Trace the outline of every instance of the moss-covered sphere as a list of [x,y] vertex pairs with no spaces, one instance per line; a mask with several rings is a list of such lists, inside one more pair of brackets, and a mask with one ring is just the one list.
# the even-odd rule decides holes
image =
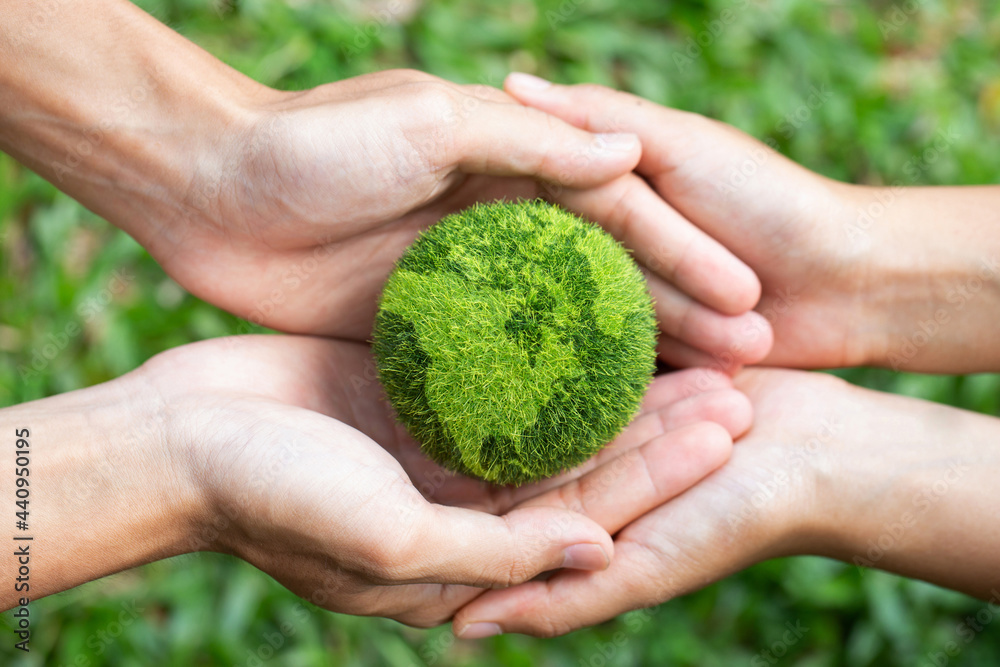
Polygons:
[[374,330],[374,348],[379,376],[398,415],[429,457],[452,470],[500,484],[520,484],[547,477],[583,462],[616,436],[635,414],[654,371],[656,326],[653,308],[640,271],[626,251],[604,231],[555,206],[539,201],[478,205],[447,217],[419,237],[400,259],[384,288]]

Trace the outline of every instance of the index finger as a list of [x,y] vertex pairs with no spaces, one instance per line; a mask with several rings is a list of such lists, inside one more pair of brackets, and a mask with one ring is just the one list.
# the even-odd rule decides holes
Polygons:
[[[520,632],[540,636],[554,636],[603,621],[623,611],[656,603],[666,595],[662,589],[673,584],[655,552],[627,536],[616,541],[616,554],[607,570],[589,573],[559,572],[546,581],[531,581],[504,591],[491,591],[468,604],[454,618],[455,635],[471,638],[483,636],[482,629],[489,628],[491,632]],[[726,461],[733,447],[728,435],[719,425],[706,423],[674,431],[651,441],[632,454],[623,456],[624,465],[617,469],[610,462],[577,482],[525,503],[572,508],[589,516],[613,534],[645,514],[662,512],[667,501],[682,493]]]
[[526,501],[517,507],[556,507],[585,515],[613,535],[630,523],[691,487],[727,461],[732,451],[732,437],[724,426],[711,422],[699,422],[658,435],[641,446],[628,449],[581,477]]
[[589,219],[596,221],[612,235],[635,253],[636,258],[651,270],[702,304],[727,315],[738,315],[753,309],[761,296],[761,283],[753,270],[720,243],[689,221],[635,174],[626,174],[606,184],[586,190],[560,190],[553,196],[557,202]]

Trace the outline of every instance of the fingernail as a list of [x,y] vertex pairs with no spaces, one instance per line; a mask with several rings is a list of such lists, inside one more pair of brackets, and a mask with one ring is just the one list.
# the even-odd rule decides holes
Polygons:
[[514,87],[518,87],[524,90],[541,91],[551,87],[552,83],[539,77],[525,73],[515,72],[508,75],[508,83]]
[[595,141],[599,149],[609,151],[613,151],[628,152],[633,150],[640,144],[637,135],[629,133],[604,133],[602,134],[597,134]]
[[476,622],[466,626],[456,635],[458,638],[471,640],[485,638],[502,634],[502,629],[498,624],[489,622]]
[[605,551],[600,545],[594,544],[579,544],[568,547],[563,553],[564,557],[562,567],[575,569],[596,571],[605,569],[609,566],[610,561]]

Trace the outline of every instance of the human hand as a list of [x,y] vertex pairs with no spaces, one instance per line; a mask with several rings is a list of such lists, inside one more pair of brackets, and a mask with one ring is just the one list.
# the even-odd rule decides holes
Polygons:
[[[577,483],[576,478],[603,479],[609,512],[626,522],[693,484],[727,460],[731,447],[731,431],[744,429],[750,418],[748,404],[727,379],[711,372],[695,377],[691,371],[658,381],[650,391],[641,417],[603,454],[563,477],[514,490],[447,473],[426,458],[395,419],[374,376],[374,364],[367,346],[308,338],[268,336],[215,340],[182,347],[154,358],[140,371],[177,418],[180,432],[188,433],[198,485],[210,499],[210,510],[201,521],[212,542],[193,546],[229,552],[251,562],[300,595],[332,610],[355,614],[388,616],[413,625],[430,626],[443,622],[484,588],[520,583],[543,571],[563,567],[601,569],[613,555],[610,537],[595,522],[562,503],[538,503],[511,511],[512,506],[535,493]],[[651,460],[637,460],[611,478],[596,470],[620,446],[632,448],[648,441]],[[646,469],[662,485],[638,495],[625,487]],[[215,538],[212,522],[221,517],[229,526]],[[705,423],[710,418],[730,426]]]
[[[480,200],[537,196],[542,189],[598,187],[633,168],[639,159],[638,143],[629,132],[591,135],[520,104],[501,91],[485,86],[459,86],[416,71],[390,70],[330,84],[302,93],[265,92],[249,106],[250,126],[227,134],[240,145],[235,151],[236,174],[220,188],[211,186],[214,173],[198,177],[209,186],[194,186],[196,207],[173,243],[166,243],[175,234],[139,237],[170,273],[197,295],[250,319],[283,330],[365,339],[369,335],[379,292],[394,262],[420,231],[444,216]],[[684,305],[699,299],[728,330],[705,337],[697,326],[683,333],[692,345],[733,341],[728,331],[757,322],[761,318],[750,312],[759,295],[759,284],[753,273],[727,250],[688,223],[682,232],[704,241],[700,256],[687,258],[690,270],[679,271],[676,288],[653,276],[661,322],[669,329],[684,317]],[[641,248],[644,239],[622,228],[613,212],[596,218],[629,246]],[[734,355],[737,362],[755,362],[765,351],[760,345]],[[663,257],[656,270],[673,276],[678,258]],[[227,268],[224,276],[205,269],[205,254]],[[219,190],[213,200],[197,198],[198,189]],[[619,203],[598,195],[606,211]]]
[[[96,4],[67,7],[29,40],[0,58],[0,104],[11,111],[0,118],[0,147],[85,205],[135,237],[177,281],[198,296],[260,324],[292,332],[368,339],[378,293],[393,263],[416,235],[445,215],[479,201],[536,197],[544,189],[596,187],[631,171],[640,158],[639,141],[631,134],[594,135],[520,104],[501,91],[485,86],[459,86],[416,71],[385,71],[295,92],[276,91],[246,78],[125,0],[95,0]],[[750,269],[692,225],[674,223],[672,240],[686,248],[697,238],[698,253],[686,252],[684,267],[667,254],[651,267],[666,280],[677,278],[672,292],[660,278],[653,280],[663,326],[694,346],[729,347],[740,326],[759,324],[760,317],[748,312],[759,297],[759,283]],[[0,19],[0,33],[16,36],[32,17],[32,3],[15,3]],[[642,254],[644,234],[613,216],[593,218]],[[721,330],[684,317],[695,300],[714,313]],[[765,353],[768,341],[762,338],[734,360],[751,363]],[[603,205],[614,214],[616,201]]]
[[149,221],[134,221],[129,229],[174,278],[193,293],[250,320],[285,331],[364,339],[370,335],[378,294],[393,264],[418,233],[445,215],[484,199],[533,197],[538,188],[532,178],[580,187],[594,186],[629,171],[639,159],[638,139],[628,134],[593,135],[518,104],[501,91],[485,86],[460,86],[417,71],[388,70],[291,93],[261,87],[249,101],[244,101],[213,151],[228,156],[223,166],[212,160],[193,177],[184,218],[166,234]]
[[153,358],[137,371],[137,378],[156,396],[160,411],[167,415],[163,429],[172,449],[185,453],[186,466],[202,501],[181,551],[210,550],[233,554],[255,565],[304,598],[336,612],[387,616],[415,624],[431,624],[449,617],[457,600],[468,599],[472,587],[506,586],[556,567],[604,568],[612,554],[610,537],[589,518],[563,510],[544,508],[510,512],[500,516],[425,501],[395,457],[359,428],[400,448],[406,435],[396,426],[374,383],[358,394],[351,385],[363,378],[370,356],[366,345],[291,336],[255,336],[207,341],[177,348]]
[[[440,624],[487,586],[507,586],[553,568],[603,568],[612,554],[610,537],[600,525],[560,503],[511,509],[529,496],[596,476],[594,469],[617,448],[648,440],[655,460],[616,458],[612,476],[601,473],[602,486],[617,498],[613,510],[626,522],[698,481],[728,458],[732,433],[750,421],[747,401],[719,373],[689,371],[656,381],[648,394],[643,414],[605,453],[559,479],[517,489],[492,486],[440,470],[395,421],[377,383],[368,346],[293,336],[258,336],[207,341],[178,348],[153,358],[139,370],[108,383],[3,410],[5,419],[31,427],[32,438],[48,452],[33,469],[33,512],[44,518],[34,525],[52,546],[33,571],[32,597],[41,597],[122,569],[181,553],[211,549],[243,557],[317,605],[354,614],[380,614],[418,625]],[[663,482],[657,495],[634,495],[617,487],[644,470]],[[86,531],[78,530],[81,516],[89,523]],[[103,547],[110,542],[117,546],[109,555]]]
[[[1000,528],[990,510],[995,476],[1000,470],[1000,453],[995,446],[1000,420],[918,400],[857,388],[829,375],[768,369],[746,369],[734,379],[753,403],[754,425],[735,446],[730,460],[704,480],[621,530],[615,537],[615,556],[607,570],[591,573],[566,572],[501,591],[488,591],[462,609],[453,620],[457,634],[469,626],[549,637],[598,623],[631,609],[652,606],[700,588],[761,561],[780,556],[816,554],[920,578],[986,598],[1000,584],[993,556],[1000,545]],[[609,529],[599,511],[587,513]]]
[[[687,254],[664,261],[659,255],[685,251],[686,245],[670,241],[684,218],[727,247],[757,273],[764,290],[757,310],[768,320],[737,323],[725,320],[695,304],[673,310],[681,314],[660,342],[660,355],[671,364],[731,368],[748,347],[766,364],[799,367],[836,367],[872,363],[885,346],[887,306],[880,289],[889,276],[879,276],[869,257],[848,241],[847,228],[855,222],[858,206],[856,189],[822,177],[790,161],[762,143],[727,125],[696,114],[661,107],[638,97],[594,85],[560,86],[515,73],[506,80],[505,89],[522,102],[590,131],[628,131],[640,135],[644,153],[636,171],[649,183],[634,177],[621,178],[601,187],[580,191],[566,190],[559,199],[563,204],[595,219],[614,218],[643,233],[645,247],[636,249],[640,261],[678,265],[680,271],[696,272],[705,265],[699,241]],[[682,298],[669,292],[658,295],[661,302],[675,302]],[[700,337],[711,341],[696,348],[691,339]],[[727,281],[719,279],[717,289],[728,289]]]
[[610,531],[613,525],[622,526],[641,515],[637,507],[651,509],[648,482],[664,479],[673,480],[660,486],[659,497],[670,497],[669,488],[679,492],[726,461],[732,438],[744,433],[752,421],[752,411],[746,397],[734,388],[730,376],[708,369],[687,369],[659,375],[652,382],[638,414],[617,438],[586,462],[557,476],[519,487],[499,486],[448,472],[422,454],[416,444],[406,434],[401,440],[383,439],[423,494],[434,502],[477,509],[495,514],[505,512],[520,504],[551,504],[586,513],[601,512],[608,514],[612,523],[604,526]]

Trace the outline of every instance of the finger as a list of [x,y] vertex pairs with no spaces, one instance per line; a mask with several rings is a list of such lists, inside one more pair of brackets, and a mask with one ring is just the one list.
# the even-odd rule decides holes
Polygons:
[[640,414],[661,409],[677,401],[702,393],[733,388],[733,379],[728,375],[709,368],[689,368],[681,370],[662,374],[656,376],[647,391],[640,409]]
[[580,478],[529,500],[519,507],[559,507],[584,514],[613,534],[636,519],[686,490],[728,460],[732,447],[732,438],[722,426],[710,422],[700,422],[658,435],[641,446],[622,453]]
[[465,84],[460,86],[461,90],[468,94],[487,101],[519,105],[518,101],[510,95],[501,89],[489,85],[481,84]]
[[657,341],[657,354],[660,359],[672,366],[680,368],[699,367],[706,367],[726,374],[733,375],[743,368],[743,364],[730,355],[724,354],[710,355],[672,337],[662,336]]
[[568,187],[579,188],[595,187],[631,171],[640,160],[641,148],[635,134],[593,134],[574,127],[538,110],[514,104],[486,101],[474,95],[459,93],[453,112],[453,140],[445,143],[446,149],[441,159],[443,167],[456,166],[468,173],[478,173],[496,176],[527,176]]
[[705,422],[713,422],[724,427],[733,438],[741,435],[748,429],[752,420],[752,407],[748,398],[741,391],[729,388],[700,393],[671,403],[658,410],[640,414],[616,439],[592,459],[599,465],[627,451],[638,447],[658,437],[678,429]]
[[496,487],[474,479],[449,473],[431,461],[414,445],[394,454],[406,470],[414,484],[425,497],[436,502],[497,514],[505,512],[515,505],[568,481],[580,477],[625,450],[634,448],[665,432],[702,421],[714,421],[721,424],[735,437],[741,434],[752,418],[743,394],[734,390],[732,377],[709,368],[691,368],[656,376],[647,391],[638,415],[614,441],[589,460],[572,470],[550,479],[519,487]]
[[430,162],[430,166],[446,170],[456,167],[467,173],[501,176],[526,176],[568,187],[583,188],[596,186],[629,172],[638,164],[642,152],[638,139],[633,133],[592,133],[582,130],[540,111],[519,104],[504,92],[484,85],[460,86],[414,70],[392,70],[362,76],[321,87],[314,94],[347,99],[369,96],[375,92],[390,94],[404,89],[421,91],[433,122],[427,125],[433,130],[424,136],[410,138],[423,147],[421,158]]
[[[474,500],[461,506],[497,514],[504,512],[518,504],[584,475],[623,452],[640,446],[644,443],[671,430],[703,421],[717,421],[728,428],[730,423],[738,425],[740,408],[734,404],[744,399],[741,392],[734,391],[733,380],[729,375],[708,368],[691,368],[656,376],[648,389],[639,412],[630,424],[616,438],[593,457],[576,467],[554,477],[519,487],[495,487],[470,478],[456,477],[439,492],[433,493],[433,486],[412,477],[416,486],[423,491],[426,486],[437,503],[454,497],[446,495],[453,491]],[[722,419],[716,417],[721,414],[733,415]],[[732,393],[738,394],[739,398],[730,397]],[[426,457],[415,450],[426,462]]]
[[504,89],[522,103],[553,115],[574,126],[594,132],[631,132],[639,135],[643,148],[643,156],[636,170],[646,175],[656,175],[675,167],[693,150],[705,150],[706,131],[721,137],[717,129],[723,127],[700,115],[660,106],[640,97],[593,84],[566,86],[554,84],[530,75],[512,73],[504,82]]
[[[563,634],[577,628],[595,624],[628,610],[653,605],[698,585],[700,576],[715,565],[700,566],[702,553],[683,553],[672,545],[670,532],[662,534],[654,526],[670,520],[674,525],[695,525],[704,518],[689,510],[683,518],[686,524],[670,519],[676,504],[685,502],[683,496],[676,501],[656,503],[639,521],[625,529],[617,541],[615,558],[608,570],[588,573],[560,572],[543,582],[531,582],[503,591],[490,591],[470,603],[455,615],[454,630],[458,636],[468,638],[483,636],[487,630],[549,636]],[[597,477],[595,486],[582,496],[593,498],[587,509],[612,532],[620,521],[616,516],[624,505],[633,512],[656,501],[648,483],[639,475],[631,476],[628,468],[609,475],[613,493]],[[689,458],[688,470],[679,472],[673,489],[664,489],[675,496],[698,481],[698,463]],[[632,458],[631,469],[640,467],[639,458]],[[695,457],[699,451],[688,448],[687,456]],[[677,460],[669,460],[672,465],[686,466]],[[719,429],[716,437],[725,436]],[[664,473],[670,467],[660,466]]]
[[453,631],[458,638],[473,639],[504,633],[520,633],[543,637],[559,636],[577,629],[598,624],[627,611],[653,606],[695,587],[696,583],[687,581],[701,574],[700,568],[672,574],[670,562],[662,562],[656,552],[636,542],[626,541],[620,544],[613,564],[606,571],[589,573],[564,571],[557,573],[545,581],[533,581],[504,591],[488,591],[465,606],[453,618]]
[[654,275],[647,277],[647,284],[654,301],[659,328],[666,335],[702,352],[712,358],[730,358],[735,363],[753,364],[766,357],[773,345],[773,331],[767,319],[756,311],[749,311],[733,316],[723,315],[696,302],[676,288]]
[[[655,605],[718,580],[763,559],[780,554],[773,551],[773,542],[766,525],[734,526],[729,502],[734,493],[737,503],[745,491],[717,485],[714,491],[699,493],[715,480],[711,476],[689,492],[661,505],[624,529],[617,535],[615,558],[607,570],[590,573],[560,571],[546,581],[532,582],[503,591],[490,591],[470,603],[455,615],[454,628],[457,634],[472,626],[472,635],[486,623],[501,632],[517,632],[541,636],[553,636],[602,622],[626,611]],[[736,446],[732,455],[739,456],[741,450]]]
[[331,611],[359,616],[369,616],[389,618],[414,627],[429,628],[438,626],[450,620],[457,610],[483,593],[481,588],[456,585],[424,584],[409,584],[371,587],[362,583],[356,593],[341,597],[334,602],[323,605]]
[[372,93],[382,92],[401,87],[431,83],[446,83],[441,79],[430,74],[413,69],[397,68],[372,72],[325,84],[312,89],[309,93],[336,100],[355,99],[366,96]]
[[513,506],[567,485],[586,476],[606,464],[630,453],[647,443],[687,427],[713,422],[723,428],[734,438],[746,432],[752,424],[752,408],[750,402],[742,392],[730,388],[700,393],[673,403],[658,410],[641,414],[610,444],[589,460],[571,470],[552,478],[509,490],[504,497],[495,499],[506,503],[504,507]]
[[502,516],[460,508],[421,503],[404,538],[389,539],[375,559],[372,575],[389,583],[435,583],[458,584],[480,587],[505,587],[526,581],[545,571],[560,568],[596,570],[606,568],[613,554],[613,544],[608,533],[587,517],[560,509],[539,507],[519,509]]
[[644,265],[694,299],[725,314],[736,315],[752,310],[760,298],[761,284],[754,272],[721,244],[683,217],[644,181],[634,174],[627,174],[602,186],[586,190],[552,189],[555,201],[598,223],[633,252]]
[[677,402],[656,414],[647,416],[651,420],[658,417],[660,423],[659,428],[665,433],[700,422],[708,421],[722,426],[733,438],[737,438],[749,430],[753,420],[753,411],[751,403],[744,393],[733,388],[702,393]]

